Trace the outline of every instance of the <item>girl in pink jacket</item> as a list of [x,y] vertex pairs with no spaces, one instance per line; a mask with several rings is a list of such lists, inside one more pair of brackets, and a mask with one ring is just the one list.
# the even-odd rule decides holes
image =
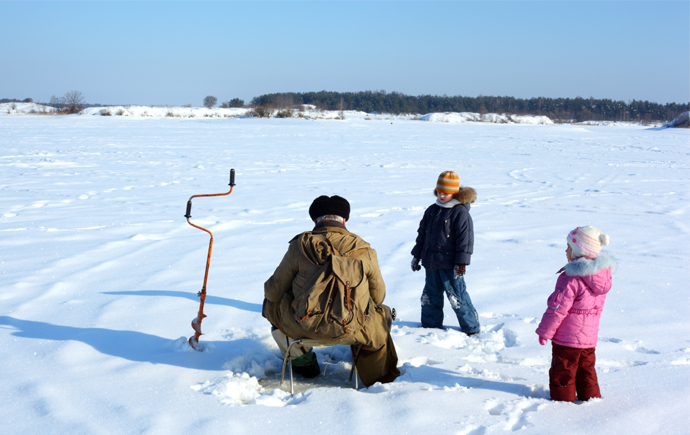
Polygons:
[[616,260],[611,256],[600,252],[603,246],[609,245],[609,237],[593,226],[577,227],[568,234],[566,254],[569,263],[560,270],[555,290],[548,299],[547,308],[536,331],[541,345],[545,345],[548,339],[552,340],[552,361],[549,373],[551,400],[566,401],[585,400],[601,397],[595,367],[595,348],[597,341],[599,322],[606,296],[612,285],[611,273],[617,268]]

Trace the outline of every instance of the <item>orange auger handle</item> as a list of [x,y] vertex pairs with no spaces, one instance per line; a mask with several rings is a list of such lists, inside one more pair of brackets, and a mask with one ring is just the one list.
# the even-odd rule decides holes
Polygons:
[[198,342],[199,337],[203,335],[201,331],[201,325],[203,318],[207,317],[203,312],[204,305],[206,294],[206,287],[213,243],[213,235],[210,231],[195,224],[189,221],[191,215],[192,199],[198,197],[208,197],[229,195],[232,191],[235,184],[235,169],[230,169],[230,181],[229,183],[230,189],[227,193],[195,195],[188,199],[185,217],[190,225],[206,232],[210,235],[209,247],[208,252],[204,279],[202,289],[197,294],[200,299],[200,305],[197,317],[193,319],[191,325],[195,332],[194,336],[190,337],[189,340],[190,345],[197,351],[201,351]]

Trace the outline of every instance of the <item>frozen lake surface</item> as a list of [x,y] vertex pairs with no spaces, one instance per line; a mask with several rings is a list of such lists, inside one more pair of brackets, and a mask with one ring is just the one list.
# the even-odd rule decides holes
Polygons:
[[[355,116],[344,121],[289,119],[151,119],[91,116],[1,116],[0,121],[0,236],[2,280],[0,284],[0,334],[1,358],[0,432],[8,434],[325,434],[378,433],[498,434],[517,430],[527,434],[638,433],[688,433],[690,396],[690,130],[620,126],[453,124]],[[387,289],[386,303],[399,312],[393,330],[402,376],[393,383],[356,391],[343,382],[352,362],[347,348],[316,350],[321,364],[330,359],[330,380],[293,396],[275,387],[281,360],[261,310],[263,283],[277,266],[294,234],[313,228],[306,209],[321,194],[345,196],[353,206],[348,228],[376,248]],[[549,346],[539,346],[535,330],[565,259],[565,236],[571,228],[595,225],[612,238],[606,250],[618,259],[619,267],[601,319],[597,366],[603,398],[576,405],[548,401]],[[410,253],[424,209],[431,204],[437,175],[444,170],[456,170],[463,185],[474,187],[479,196],[471,211],[475,227],[475,251],[465,280],[480,317],[482,332],[473,338],[463,335],[448,305],[445,330],[421,329],[419,321],[424,274],[409,270]],[[183,216],[190,195],[227,192],[229,168],[237,169],[236,187],[231,196],[195,199],[191,219],[215,234],[200,352],[192,351],[186,343],[198,308],[209,235],[188,225]]]

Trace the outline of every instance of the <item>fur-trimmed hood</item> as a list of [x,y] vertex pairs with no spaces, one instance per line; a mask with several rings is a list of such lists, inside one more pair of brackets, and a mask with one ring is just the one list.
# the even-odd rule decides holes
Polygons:
[[[458,201],[461,204],[466,204],[475,202],[477,198],[477,194],[474,188],[464,186],[460,186],[460,190],[453,195],[453,199]],[[437,196],[437,190],[433,190],[434,196]]]
[[590,259],[583,257],[575,259],[567,264],[562,270],[569,276],[579,276],[581,277],[595,274],[601,270],[606,268],[611,269],[612,274],[617,268],[617,260],[612,256],[606,253],[602,253],[594,259]]
[[[580,277],[595,294],[604,294],[608,292],[610,288],[610,274],[616,271],[617,267],[617,260],[612,256],[605,253],[601,253],[594,259],[590,259],[583,257],[575,259],[567,264],[561,271],[564,271],[567,276],[576,277]],[[603,273],[606,269],[611,270]]]

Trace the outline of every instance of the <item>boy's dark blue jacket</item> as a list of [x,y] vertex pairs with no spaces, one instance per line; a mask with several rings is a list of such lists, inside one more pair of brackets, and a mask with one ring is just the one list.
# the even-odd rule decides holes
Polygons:
[[476,200],[476,191],[469,187],[461,187],[461,190],[452,197],[461,203],[451,208],[446,208],[433,204],[426,210],[420,224],[415,246],[411,252],[413,256],[422,260],[422,264],[427,270],[446,269],[452,269],[455,264],[469,265],[473,248],[474,237],[472,219],[469,212],[471,203]]

